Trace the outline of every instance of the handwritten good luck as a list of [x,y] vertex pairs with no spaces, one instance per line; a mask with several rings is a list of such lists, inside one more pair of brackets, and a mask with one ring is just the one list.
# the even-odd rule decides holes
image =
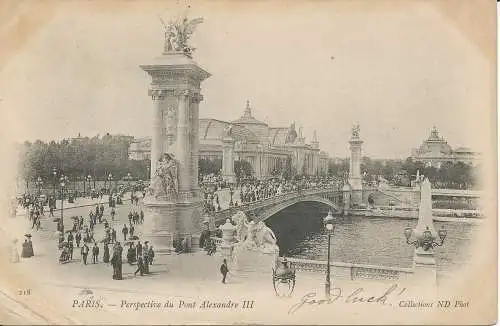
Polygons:
[[316,306],[332,304],[344,298],[344,302],[350,304],[376,304],[385,305],[389,304],[391,296],[400,296],[407,288],[398,289],[398,284],[392,284],[389,288],[385,289],[383,293],[375,295],[372,295],[365,293],[365,289],[361,287],[354,290],[345,297],[341,288],[335,288],[331,289],[329,298],[320,299],[315,292],[308,293],[301,298],[300,302],[294,304],[289,308],[288,313],[293,314],[305,306]]

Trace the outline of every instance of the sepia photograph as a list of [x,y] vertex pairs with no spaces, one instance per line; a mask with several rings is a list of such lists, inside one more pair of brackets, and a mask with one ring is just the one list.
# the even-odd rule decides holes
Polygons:
[[488,325],[497,322],[497,111],[496,107],[497,13],[495,0],[426,0],[234,1],[152,1],[148,0],[58,1],[5,0],[0,3],[0,151],[3,158],[0,170],[0,260],[0,323],[16,325],[132,324],[139,325],[206,324],[267,324]]

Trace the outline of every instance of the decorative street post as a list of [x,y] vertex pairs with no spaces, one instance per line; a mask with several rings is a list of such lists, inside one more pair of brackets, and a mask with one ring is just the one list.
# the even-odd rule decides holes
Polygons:
[[56,181],[57,171],[55,167],[54,166],[52,170],[53,178],[53,192],[54,202],[56,199]]
[[113,178],[111,172],[108,176],[107,181],[108,179],[109,185],[109,189],[108,194],[111,194],[112,182]]
[[331,236],[333,235],[334,229],[334,223],[335,219],[332,215],[332,211],[330,210],[328,214],[324,219],[324,224],[327,232],[328,238],[328,247],[326,275],[325,288],[325,294],[326,298],[330,298],[330,290],[331,286],[330,279],[330,258]]
[[83,184],[83,197],[87,196],[86,195],[86,177],[85,174],[82,178]]
[[128,187],[130,190],[130,183],[131,177],[131,173],[130,172],[128,173],[127,174]]
[[43,181],[41,177],[38,177],[36,181],[36,185],[38,189],[38,196],[42,195],[41,194],[41,187],[43,183]]
[[64,212],[63,214],[64,208],[64,193],[67,181],[68,181],[68,177],[63,175],[60,178],[61,199],[61,224],[64,231]]

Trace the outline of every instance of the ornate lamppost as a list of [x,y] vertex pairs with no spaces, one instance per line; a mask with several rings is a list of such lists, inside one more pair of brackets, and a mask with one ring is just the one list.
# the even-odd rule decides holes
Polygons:
[[38,189],[38,195],[39,197],[41,193],[41,189],[43,182],[43,181],[41,177],[38,177],[36,181],[36,185]]
[[56,181],[57,171],[55,167],[54,166],[52,170],[53,180],[53,195],[55,201],[56,198]]
[[325,286],[325,296],[330,299],[330,290],[331,286],[330,277],[330,258],[331,236],[333,235],[334,231],[334,225],[335,219],[332,214],[332,211],[330,210],[327,216],[323,220],[326,231],[328,236],[327,261],[326,275]]
[[109,194],[111,194],[112,182],[113,178],[111,173],[110,173],[107,178],[107,180],[109,183]]
[[91,185],[92,176],[89,174],[90,175],[87,175],[86,180],[88,183],[88,187],[90,193]]
[[417,235],[415,241],[410,241],[411,236],[414,230],[409,226],[405,228],[404,233],[406,238],[407,244],[414,246],[417,249],[421,248],[426,252],[438,246],[442,246],[447,235],[447,231],[444,227],[444,225],[438,230],[438,235],[440,239],[440,242],[435,242],[436,238],[432,233],[428,226],[426,227],[425,231],[423,231],[422,235]]
[[64,208],[64,198],[65,188],[67,184],[68,180],[68,177],[63,175],[61,175],[60,180],[61,199],[61,220],[62,232],[64,232],[64,212],[63,214]]
[[232,207],[233,207],[234,203],[233,202],[233,195],[234,191],[231,185],[230,187],[230,192],[229,190],[230,195],[230,199],[229,206]]
[[127,178],[128,187],[130,190],[130,183],[132,176],[131,178],[131,173],[129,173],[131,172],[127,173],[126,180]]

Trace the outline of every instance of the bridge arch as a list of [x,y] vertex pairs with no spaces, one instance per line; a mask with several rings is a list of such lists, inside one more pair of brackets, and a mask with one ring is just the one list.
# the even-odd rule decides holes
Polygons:
[[318,196],[304,196],[302,197],[294,198],[272,206],[260,213],[256,215],[257,221],[264,221],[278,213],[283,210],[291,206],[301,202],[315,202],[322,203],[328,206],[335,212],[340,213],[341,209],[333,202],[327,198],[325,198]]

